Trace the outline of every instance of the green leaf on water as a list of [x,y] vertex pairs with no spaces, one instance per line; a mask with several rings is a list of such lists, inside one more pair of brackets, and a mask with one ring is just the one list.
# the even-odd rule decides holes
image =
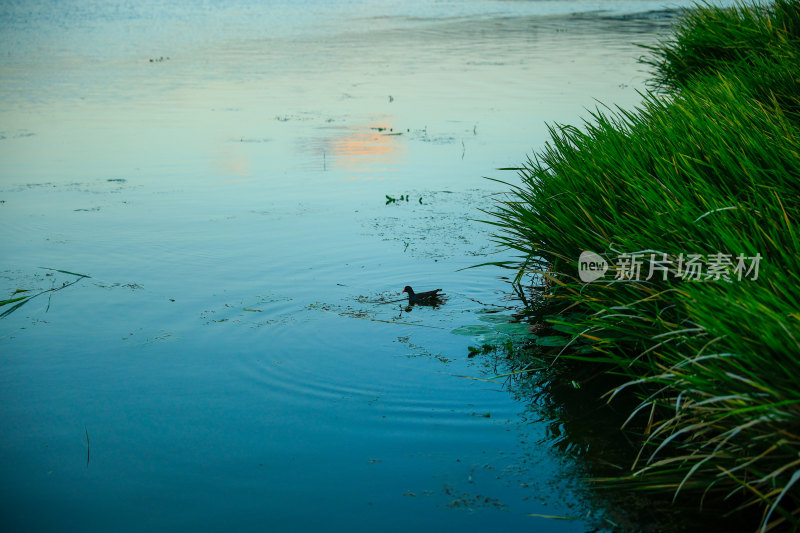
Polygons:
[[503,311],[504,309],[500,308],[496,308],[486,307],[488,308],[483,308],[476,311],[475,310],[475,314],[495,314]]
[[83,278],[90,278],[91,276],[73,272],[64,270],[45,267],[39,267],[39,268],[67,274],[77,276]]
[[478,317],[479,321],[498,324],[503,324],[511,322],[514,318],[508,315],[496,314],[483,314]]
[[[64,270],[45,267],[38,267],[42,269],[73,275],[78,278],[74,280],[57,287],[53,287],[39,292],[35,294],[27,295],[0,301],[0,307],[11,304],[15,304],[0,313],[0,319],[4,318],[12,313],[31,300],[41,295],[56,292],[75,284],[84,278],[90,278],[91,276]],[[17,294],[21,292],[28,292],[28,290],[17,289],[13,294]],[[50,305],[48,300],[46,312],[49,310]]]
[[20,298],[18,302],[14,305],[6,310],[1,314],[0,313],[0,318],[3,318],[7,316],[18,309],[18,308],[27,303],[33,298],[31,296],[26,298]]
[[11,303],[20,301],[29,298],[28,296],[21,296],[23,297],[19,297],[0,301],[0,306],[2,306],[7,305]]
[[493,333],[493,329],[491,327],[483,325],[465,325],[467,326],[462,326],[451,331],[453,334],[473,336],[484,335]]
[[509,335],[501,332],[494,331],[487,334],[481,335],[480,339],[482,343],[491,345],[496,346],[504,345],[509,339]]
[[510,336],[532,336],[532,333],[528,329],[528,325],[523,323],[505,323],[503,324],[497,324],[494,329],[499,333],[503,333]]

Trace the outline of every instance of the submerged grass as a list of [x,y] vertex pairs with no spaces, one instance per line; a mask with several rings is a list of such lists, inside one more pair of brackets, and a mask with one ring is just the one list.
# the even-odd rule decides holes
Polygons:
[[[663,91],[646,94],[640,107],[632,111],[600,109],[581,127],[551,126],[552,141],[520,170],[521,182],[491,213],[498,243],[519,253],[518,261],[500,265],[517,271],[517,282],[532,276],[545,285],[541,301],[531,310],[570,340],[555,355],[620,377],[605,397],[611,400],[624,391],[639,397],[625,424],[639,427],[642,446],[627,475],[604,480],[605,485],[621,484],[714,503],[724,500],[744,516],[756,516],[762,530],[800,526],[800,199],[800,1],[778,0],[768,6],[752,4],[729,9],[702,6],[685,14],[673,37],[650,50],[656,85]],[[605,276],[591,283],[582,282],[577,259],[583,251],[594,251],[610,265]]]

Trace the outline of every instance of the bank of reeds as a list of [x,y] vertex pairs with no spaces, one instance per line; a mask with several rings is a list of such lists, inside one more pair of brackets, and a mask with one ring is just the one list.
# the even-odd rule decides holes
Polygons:
[[[647,95],[638,110],[597,110],[582,127],[552,126],[552,141],[525,165],[520,182],[492,213],[499,243],[519,253],[519,261],[502,265],[516,270],[520,281],[531,277],[544,281],[544,303],[534,310],[561,332],[568,332],[569,343],[558,354],[621,375],[624,383],[605,396],[611,402],[620,391],[635,392],[641,400],[628,421],[642,433],[642,447],[627,476],[605,482],[669,492],[682,501],[728,501],[736,511],[757,517],[762,530],[800,527],[800,185],[800,1],[779,0],[769,6],[749,5],[727,10],[704,5],[685,14],[671,39],[650,50],[649,62],[655,69],[655,82],[663,91]],[[581,280],[578,259],[583,251],[597,252],[610,267],[602,278],[588,283]]]

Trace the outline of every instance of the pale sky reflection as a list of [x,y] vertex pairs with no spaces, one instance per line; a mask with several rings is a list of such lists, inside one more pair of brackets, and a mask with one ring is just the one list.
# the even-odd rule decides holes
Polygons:
[[248,181],[251,176],[250,162],[248,156],[236,147],[229,144],[217,154],[216,167],[216,174],[228,178],[226,181]]

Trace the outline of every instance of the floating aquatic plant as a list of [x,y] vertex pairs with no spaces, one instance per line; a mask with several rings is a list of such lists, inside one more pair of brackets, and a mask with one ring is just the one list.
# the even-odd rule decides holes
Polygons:
[[[14,296],[18,294],[32,292],[26,289],[16,289],[11,298],[4,300],[0,300],[0,308],[9,305],[0,315],[0,319],[6,317],[33,299],[44,294],[52,295],[52,293],[62,290],[77,283],[85,278],[89,278],[90,276],[63,270],[44,267],[39,267],[45,270],[71,275],[77,278],[69,282],[65,282],[59,286],[54,286],[48,289],[32,294],[25,294],[22,296]],[[50,301],[48,298],[48,304],[45,312],[49,311]]]

